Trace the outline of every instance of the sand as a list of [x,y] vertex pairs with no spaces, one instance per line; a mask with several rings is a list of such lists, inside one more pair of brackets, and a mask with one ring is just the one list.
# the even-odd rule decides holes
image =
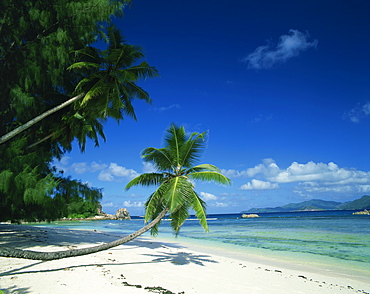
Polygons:
[[[21,259],[0,257],[0,289],[5,293],[38,293],[42,294],[89,293],[138,293],[184,293],[188,294],[197,293],[207,294],[264,293],[370,293],[370,281],[332,274],[326,275],[321,272],[306,271],[303,267],[299,269],[275,262],[270,264],[265,259],[262,264],[257,258],[244,258],[223,256],[222,251],[209,253],[205,247],[196,247],[179,243],[175,238],[171,242],[146,236],[109,250],[89,255],[52,261],[36,261]],[[41,251],[50,251],[89,246],[113,240],[122,236],[101,232],[45,228],[0,224],[0,246],[4,246]]]

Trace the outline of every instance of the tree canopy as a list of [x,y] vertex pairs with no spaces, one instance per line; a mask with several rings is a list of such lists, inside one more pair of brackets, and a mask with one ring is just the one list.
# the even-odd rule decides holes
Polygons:
[[[2,0],[0,6],[0,137],[4,136],[45,113],[50,112],[28,128],[23,130],[0,145],[0,220],[19,219],[51,219],[63,216],[68,213],[67,190],[77,189],[83,201],[94,198],[91,203],[95,203],[101,196],[101,191],[87,186],[69,178],[64,178],[51,164],[54,158],[59,158],[72,149],[72,141],[77,140],[83,152],[88,138],[99,145],[99,137],[105,140],[104,125],[109,117],[120,121],[126,116],[136,118],[132,102],[136,98],[150,102],[149,95],[135,83],[140,79],[156,76],[158,72],[146,62],[140,48],[127,44],[120,33],[112,24],[112,18],[122,16],[124,7],[130,0]],[[106,49],[95,48],[98,40],[107,42]]]
[[[143,150],[142,155],[144,161],[152,163],[158,172],[142,174],[132,180],[127,184],[126,189],[139,185],[144,186],[158,186],[157,190],[151,194],[145,205],[146,209],[145,216],[145,222],[154,221],[164,210],[170,212],[171,226],[177,235],[181,226],[189,216],[190,209],[194,210],[196,215],[205,231],[209,231],[206,219],[206,209],[204,200],[195,192],[194,182],[199,181],[210,181],[228,186],[232,182],[222,174],[216,166],[209,164],[196,164],[205,146],[205,140],[206,132],[202,133],[193,133],[188,136],[185,131],[184,127],[178,127],[173,124],[167,129],[165,140],[165,146],[161,148],[150,147]],[[158,224],[151,229],[154,235],[158,233]]]

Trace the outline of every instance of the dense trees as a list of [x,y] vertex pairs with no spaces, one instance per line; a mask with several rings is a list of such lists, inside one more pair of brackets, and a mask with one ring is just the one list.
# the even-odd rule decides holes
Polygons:
[[230,184],[230,180],[219,172],[221,171],[215,166],[210,164],[205,164],[195,165],[197,162],[205,146],[205,137],[206,133],[194,133],[189,136],[186,133],[184,128],[171,125],[167,131],[163,148],[158,148],[150,147],[143,150],[142,155],[144,161],[153,163],[158,172],[143,174],[130,181],[125,188],[128,189],[137,185],[149,186],[153,185],[158,187],[154,193],[152,193],[146,203],[146,210],[145,219],[148,224],[136,232],[112,242],[87,248],[53,252],[37,252],[26,250],[7,248],[0,248],[0,256],[32,259],[39,260],[51,260],[83,255],[93,253],[111,248],[122,244],[134,239],[149,230],[155,235],[158,231],[158,227],[163,217],[168,213],[171,220],[171,224],[174,231],[177,234],[188,216],[190,208],[194,210],[204,229],[208,231],[206,218],[205,203],[194,190],[194,182],[199,181],[210,181],[226,185]]
[[[111,117],[120,122],[126,115],[136,118],[131,101],[136,98],[150,102],[149,94],[135,84],[139,79],[155,76],[157,71],[145,62],[141,62],[143,55],[138,48],[125,43],[119,31],[114,28],[111,23],[112,17],[122,15],[124,6],[130,1],[124,0],[2,0],[0,6],[0,141],[0,220],[17,219],[51,219],[62,216],[66,213],[65,207],[69,205],[65,187],[76,190],[76,182],[70,179],[63,179],[51,165],[53,158],[59,158],[66,152],[71,150],[73,141],[77,140],[83,152],[88,137],[98,145],[100,138],[105,139],[103,128],[106,121]],[[91,194],[95,200],[102,196],[100,191],[79,183],[79,197],[90,204]],[[108,41],[107,49],[101,50],[92,46],[98,40]],[[46,113],[39,120],[22,129],[29,121]],[[6,135],[15,130],[12,137]],[[49,209],[57,207],[61,209]]]

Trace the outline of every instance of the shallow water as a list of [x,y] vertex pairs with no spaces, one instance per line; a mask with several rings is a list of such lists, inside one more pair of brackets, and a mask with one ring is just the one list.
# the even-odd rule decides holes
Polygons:
[[[254,254],[282,259],[289,261],[298,260],[306,265],[312,264],[318,266],[343,268],[365,275],[370,274],[370,217],[365,215],[352,215],[352,211],[331,211],[325,212],[268,213],[261,213],[259,218],[242,219],[240,214],[209,215],[208,223],[210,232],[205,234],[196,219],[190,219],[184,223],[177,241],[191,243],[241,254]],[[143,226],[143,218],[136,218],[131,220],[117,220],[66,222],[51,223],[47,226],[81,229],[95,229],[99,231],[107,231],[119,234],[129,234]],[[168,221],[163,221],[160,227],[159,237],[176,241],[173,237]]]

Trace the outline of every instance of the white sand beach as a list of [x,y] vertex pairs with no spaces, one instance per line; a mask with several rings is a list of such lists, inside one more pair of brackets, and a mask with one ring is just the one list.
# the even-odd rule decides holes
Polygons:
[[[38,293],[42,294],[89,293],[156,293],[217,294],[246,293],[251,294],[260,293],[370,293],[370,280],[340,275],[309,271],[304,268],[290,268],[287,264],[269,263],[265,260],[259,262],[257,257],[248,259],[223,255],[221,251],[207,252],[206,247],[194,247],[182,244],[175,239],[171,242],[164,241],[159,238],[144,237],[106,251],[84,256],[52,261],[36,261],[21,259],[0,257],[0,289],[5,293]],[[102,232],[86,231],[0,224],[0,245],[17,248],[44,251],[62,250],[93,245],[114,240],[121,236]]]

